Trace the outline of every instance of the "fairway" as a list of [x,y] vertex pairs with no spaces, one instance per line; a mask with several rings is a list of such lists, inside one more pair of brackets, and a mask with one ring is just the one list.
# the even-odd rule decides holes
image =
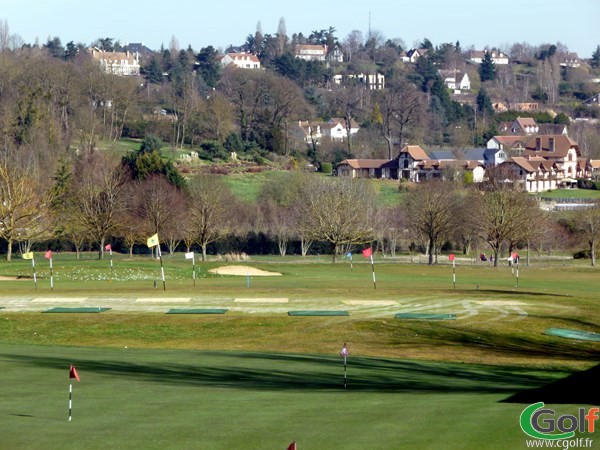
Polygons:
[[[518,287],[512,270],[465,263],[457,268],[457,288],[453,288],[451,266],[387,263],[376,264],[377,286],[373,287],[370,263],[327,263],[319,261],[244,262],[258,271],[275,272],[282,276],[235,276],[209,272],[228,265],[218,261],[202,264],[194,287],[187,264],[166,257],[166,290],[157,279],[156,263],[145,258],[116,260],[115,269],[109,272],[104,261],[57,260],[53,290],[42,272],[36,290],[31,279],[21,279],[31,268],[20,262],[0,266],[0,366],[3,388],[0,416],[1,448],[117,448],[284,449],[294,440],[300,449],[526,448],[526,436],[519,426],[519,413],[531,404],[542,400],[561,414],[573,414],[579,407],[600,404],[597,392],[599,343],[545,334],[548,329],[565,329],[593,335],[600,331],[597,289],[598,270],[578,265],[555,267],[541,265],[521,268]],[[68,365],[75,364],[82,381],[73,385],[73,422],[67,422]],[[343,388],[343,360],[338,354],[343,343],[348,341],[348,389]]]

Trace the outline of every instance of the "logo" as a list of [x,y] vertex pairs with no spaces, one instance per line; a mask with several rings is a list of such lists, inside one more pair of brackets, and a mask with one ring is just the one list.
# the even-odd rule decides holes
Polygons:
[[542,401],[529,406],[523,410],[520,416],[520,425],[523,432],[532,437],[537,439],[558,440],[570,439],[575,435],[575,431],[593,433],[595,430],[595,423],[599,418],[600,407],[591,407],[588,412],[583,408],[579,408],[577,415],[571,415],[567,414],[556,417],[555,411],[549,408],[544,408],[545,404]]

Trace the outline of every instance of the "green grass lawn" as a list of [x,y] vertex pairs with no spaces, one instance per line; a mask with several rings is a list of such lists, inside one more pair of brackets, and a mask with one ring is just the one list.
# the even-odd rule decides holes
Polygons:
[[561,198],[575,198],[596,199],[600,198],[600,191],[585,189],[556,189],[556,190],[545,192],[540,194],[542,198],[554,199]]
[[[197,351],[21,346],[0,345],[0,368],[3,384],[3,399],[0,404],[2,448],[54,449],[79,448],[172,448],[245,449],[284,448],[294,440],[301,449],[480,448],[525,448],[525,437],[518,425],[519,413],[534,399],[550,403],[564,396],[557,380],[574,375],[556,370],[532,370],[514,367],[435,363],[350,356],[348,367],[348,388],[343,389],[343,362],[337,355],[251,352],[201,352]],[[71,363],[77,367],[81,382],[73,382],[73,421],[68,423],[68,368]],[[556,408],[563,413],[575,412],[584,392],[568,381],[573,401]],[[593,369],[585,376],[589,383],[598,370]],[[543,386],[547,387],[536,396],[529,392]]]
[[[599,343],[544,335],[544,330],[551,327],[600,332],[597,288],[598,270],[572,261],[555,267],[542,264],[521,267],[518,288],[515,274],[507,267],[495,268],[465,259],[458,263],[456,290],[452,284],[451,265],[400,264],[376,257],[377,284],[374,288],[370,263],[359,257],[332,265],[329,258],[263,257],[251,261],[198,263],[200,277],[192,287],[189,262],[180,254],[164,257],[167,291],[161,290],[159,262],[143,255],[132,259],[116,254],[112,273],[107,261],[86,258],[77,262],[72,254],[54,254],[55,287],[51,291],[47,261],[36,260],[39,277],[37,291],[31,278],[31,266],[28,261],[0,262],[0,308],[14,301],[23,306],[0,309],[0,369],[3,391],[0,407],[0,448],[18,449],[113,448],[170,448],[243,449],[284,448],[295,439],[300,449],[330,449],[527,448],[517,420],[524,407],[542,400],[562,414],[575,414],[581,405],[599,405],[597,390]],[[86,297],[85,305],[115,307],[101,314],[46,314],[27,308],[35,298]],[[143,310],[133,299],[192,297],[190,305],[231,308],[225,315],[167,315],[168,305]],[[251,277],[212,275],[208,269],[235,263],[284,274],[277,277]],[[393,319],[397,311],[456,313],[457,320],[430,321]],[[287,317],[286,310],[349,309],[348,317]],[[73,422],[67,422],[68,369],[71,362],[77,367],[82,382],[74,384]],[[240,306],[234,298],[289,298],[285,305]],[[348,389],[343,390],[343,364],[338,354],[344,341],[349,344]],[[353,306],[349,301],[364,304],[375,301],[396,306]],[[120,309],[116,299],[122,299],[130,310]]]

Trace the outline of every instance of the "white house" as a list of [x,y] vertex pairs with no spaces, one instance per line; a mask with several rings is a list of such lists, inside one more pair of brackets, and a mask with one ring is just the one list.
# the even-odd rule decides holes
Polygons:
[[481,64],[486,53],[491,53],[491,58],[495,65],[505,65],[509,64],[509,57],[502,52],[495,50],[488,51],[487,49],[482,51],[473,51],[469,52],[469,59],[472,63]]
[[224,67],[232,64],[236,67],[243,69],[260,69],[261,65],[259,60],[257,56],[253,54],[249,53],[241,52],[243,53],[228,53],[221,58],[221,66]]
[[361,73],[356,75],[354,74],[344,75],[338,74],[333,76],[333,81],[337,84],[342,84],[343,80],[356,79],[360,83],[365,85],[369,90],[383,90],[385,87],[385,75],[379,73],[369,74],[365,74]]
[[308,45],[296,45],[295,52],[296,58],[302,59],[308,61],[326,61],[327,55],[327,45],[314,45],[310,44]]
[[442,77],[447,88],[453,91],[458,94],[462,91],[467,91],[471,89],[471,85],[469,77],[467,73],[461,73],[455,70],[441,70],[440,68],[439,73],[441,77]]
[[[326,136],[335,141],[342,141],[347,138],[347,134],[346,125],[344,119],[340,118],[331,118],[328,122],[321,124],[321,131],[323,136]],[[360,129],[357,123],[353,120],[351,120],[351,124],[350,133],[352,135],[356,134]]]
[[94,62],[98,63],[105,72],[108,73],[121,76],[139,76],[140,72],[139,56],[138,53],[124,52],[106,52],[97,48],[92,48],[89,51]]

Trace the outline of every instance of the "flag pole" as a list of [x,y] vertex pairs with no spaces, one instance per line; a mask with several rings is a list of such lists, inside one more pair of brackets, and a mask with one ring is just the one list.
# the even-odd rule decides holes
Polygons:
[[111,275],[113,270],[113,266],[112,249],[112,245],[109,249],[110,261],[110,265]]
[[160,243],[157,244],[157,249],[159,257],[161,268],[161,273],[163,286],[163,290],[166,291],[166,286],[164,269],[163,264],[162,255],[160,247]]
[[374,289],[376,289],[376,278],[374,266],[374,262],[372,252],[370,256],[370,257],[372,269],[372,274],[374,286]]
[[517,255],[516,264],[516,288],[520,287],[519,286],[519,258]]
[[347,357],[348,356],[344,355],[344,387],[346,390],[347,386]]
[[455,261],[453,258],[452,262],[453,266],[453,288],[455,291],[456,287],[456,278],[455,265]]
[[51,255],[49,259],[50,269],[50,285],[52,291],[53,289],[53,268],[52,261],[52,257]]
[[71,422],[72,418],[72,378],[70,378],[69,389],[69,414],[68,421]]
[[192,256],[192,265],[193,271],[192,269],[193,276],[192,274],[193,280],[193,285],[195,288],[196,284],[196,279],[195,262],[195,256]]
[[35,261],[33,257],[32,258],[32,267],[33,275],[34,285],[34,289],[37,290],[37,279],[35,265]]

